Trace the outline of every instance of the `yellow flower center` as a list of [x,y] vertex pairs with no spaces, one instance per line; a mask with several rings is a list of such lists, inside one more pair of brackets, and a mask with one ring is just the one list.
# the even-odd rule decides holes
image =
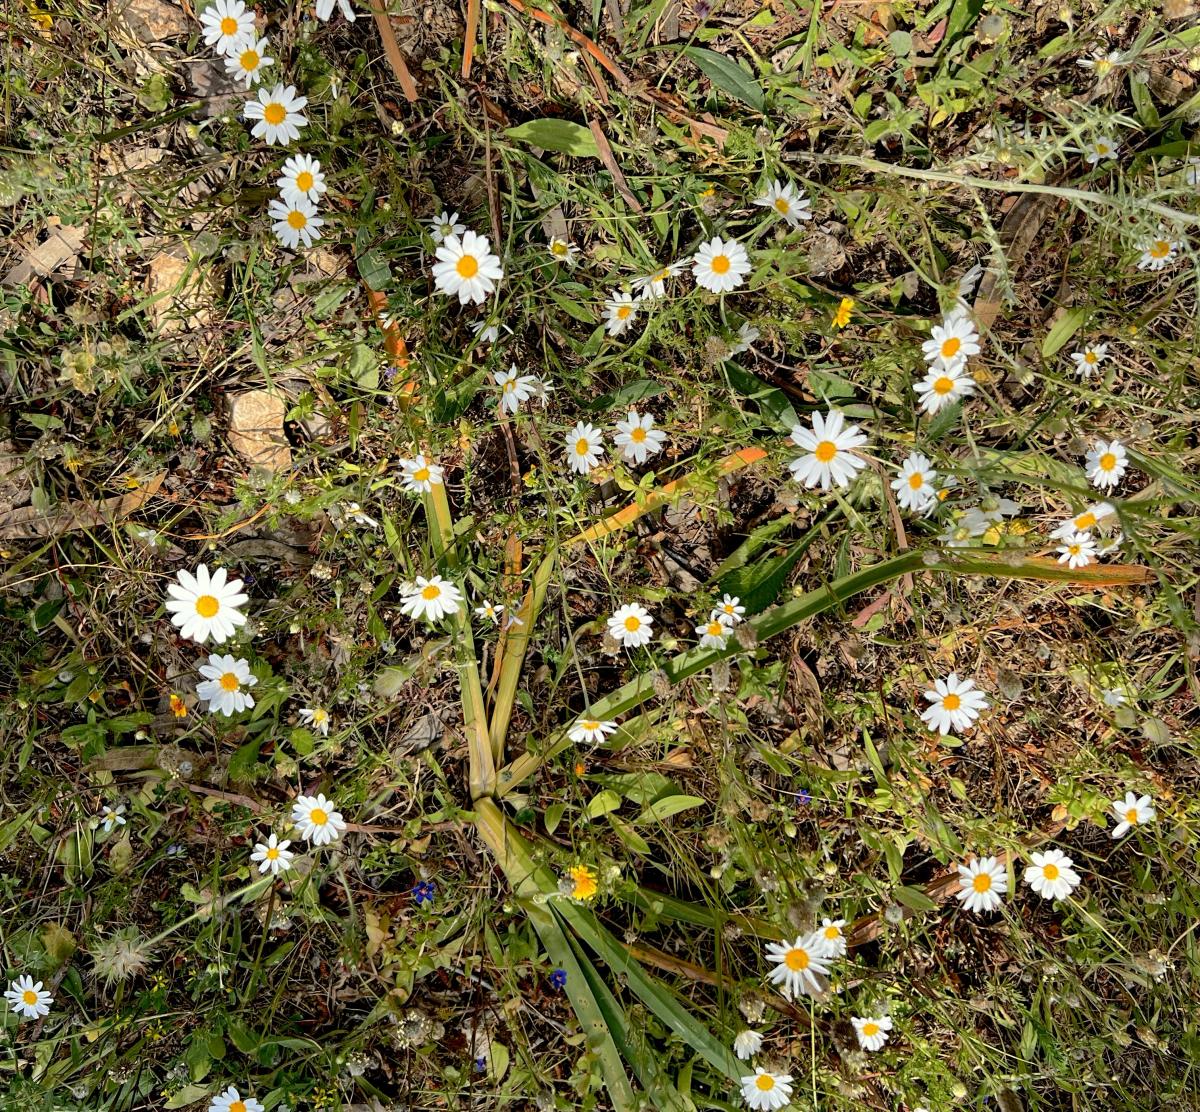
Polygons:
[[258,68],[260,61],[260,56],[255,50],[251,49],[244,50],[240,57],[240,63],[243,69],[251,73]]
[[1094,63],[1094,72],[1101,77],[1107,75],[1113,67],[1113,63],[1106,58],[1099,58]]
[[944,709],[950,711],[958,710],[961,705],[961,699],[959,695],[951,693],[944,696],[942,703]]
[[730,268],[730,260],[725,254],[714,255],[710,265],[714,274],[722,275],[728,272]]
[[950,358],[956,355],[959,351],[962,345],[961,339],[957,337],[949,337],[942,342],[941,349],[941,354],[943,358]]
[[563,257],[569,255],[569,245],[561,241],[557,241],[551,244],[551,252],[557,257]]
[[287,215],[286,219],[289,226],[296,230],[303,229],[307,223],[307,217],[300,210],[292,209]]
[[1106,471],[1111,470],[1115,467],[1117,462],[1115,454],[1111,452],[1105,452],[1099,459],[1099,465],[1101,469]]
[[478,273],[479,267],[478,261],[473,255],[463,255],[458,260],[456,264],[456,270],[459,276],[464,279],[469,279],[474,277]]
[[992,879],[989,873],[980,873],[973,878],[972,885],[975,892],[982,893],[989,891],[992,886]]
[[320,808],[314,808],[310,811],[309,820],[313,825],[321,826],[326,824],[328,820],[328,815],[326,811]]
[[631,314],[632,310],[631,306],[625,305],[621,305],[616,310],[616,318],[622,321],[628,319]]
[[635,632],[639,630],[642,624],[640,619],[635,615],[629,615],[624,621],[624,626],[627,631],[631,632]]
[[272,102],[265,105],[263,112],[263,117],[265,122],[273,126],[278,126],[283,123],[286,117],[286,110],[283,105],[277,102]]
[[810,957],[806,949],[795,947],[788,950],[784,958],[784,962],[789,970],[798,972],[806,970],[810,963]]
[[725,628],[721,622],[717,621],[712,621],[706,626],[706,631],[709,636],[716,637],[720,637],[724,636]]
[[775,1087],[776,1083],[774,1078],[769,1074],[764,1073],[758,1075],[755,1081],[755,1085],[757,1089],[763,1092],[771,1092]]
[[868,1038],[875,1036],[880,1032],[879,1024],[869,1021],[862,1026],[862,1034]]
[[831,441],[826,440],[818,443],[814,451],[814,454],[817,460],[823,463],[827,463],[833,460],[837,452],[837,446]]
[[786,215],[790,210],[790,205],[786,198],[782,197],[778,197],[774,203],[774,208],[781,214]]
[[1170,245],[1168,241],[1160,239],[1154,242],[1149,252],[1150,256],[1156,259],[1164,258],[1168,256],[1170,251]]
[[934,392],[939,395],[948,395],[954,388],[954,381],[949,377],[943,375],[936,380],[933,385]]
[[1088,529],[1097,523],[1097,519],[1094,513],[1088,511],[1076,518],[1074,522],[1077,529],[1082,530]]
[[221,20],[220,29],[223,35],[228,36],[234,35],[238,30],[238,22],[234,17],[226,16]]
[[427,482],[430,478],[430,471],[428,467],[421,467],[413,473],[413,480],[417,482]]
[[586,438],[582,437],[577,440],[575,447],[575,450],[578,455],[583,456],[588,454],[590,450],[590,441]]
[[918,472],[910,475],[908,479],[908,485],[913,491],[920,489],[924,484],[924,475]]
[[212,618],[218,613],[220,606],[218,599],[214,596],[210,595],[202,595],[195,601],[195,608],[198,615],[203,618]]
[[312,189],[314,184],[314,175],[310,172],[306,170],[297,174],[295,181],[296,186],[299,191],[306,193]]
[[503,389],[505,393],[513,392],[516,388],[516,378],[507,380],[504,384]]
[[1130,808],[1125,813],[1125,821],[1131,824],[1138,824],[1138,812],[1136,808]]
[[220,678],[220,684],[223,690],[230,692],[235,692],[239,690],[240,682],[237,675],[233,672],[226,672]]
[[1051,881],[1058,879],[1060,872],[1059,868],[1054,864],[1048,863],[1042,867],[1043,876],[1046,880]]
[[1072,544],[1068,546],[1068,555],[1075,556],[1079,554],[1081,550],[1081,546],[1078,544]]
[[275,847],[268,847],[265,855],[266,859],[272,861],[278,859],[280,855],[280,850]]
[[1101,142],[1096,144],[1096,153],[1100,155],[1106,155],[1110,149],[1107,144]]
[[1090,351],[1085,352],[1084,361],[1093,366],[1098,361],[1098,357],[1094,351],[1088,350]]
[[647,432],[644,428],[637,426],[632,429],[630,433],[631,440],[635,443],[641,443],[645,441],[647,437]]
[[229,1112],[246,1112],[246,1104],[240,1099],[232,1102],[229,1106]]
[[841,932],[839,928],[833,924],[824,929],[824,938],[831,940],[835,940],[840,937]]
[[440,587],[434,584],[430,584],[422,589],[421,594],[423,599],[430,601],[438,598],[441,593]]
[[27,1005],[36,1005],[38,1001],[38,996],[36,992],[31,989],[26,989],[22,994],[22,1000]]
[[322,725],[328,718],[328,713],[323,709],[314,709],[312,716],[312,720],[315,725]]
[[590,731],[596,730],[601,726],[598,720],[586,720],[581,724],[584,729]]

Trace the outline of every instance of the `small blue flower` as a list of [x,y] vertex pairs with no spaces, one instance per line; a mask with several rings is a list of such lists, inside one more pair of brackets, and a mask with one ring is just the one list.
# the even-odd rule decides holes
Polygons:
[[560,990],[564,988],[567,982],[567,974],[565,970],[561,969],[555,969],[551,974],[549,979],[551,985],[555,988]]
[[483,1072],[486,1070],[487,1064],[486,1056],[481,1055],[475,1059],[475,1070],[478,1072]]
[[436,888],[434,881],[419,881],[412,889],[411,894],[417,906],[421,906],[426,903],[432,904],[435,898]]
[[799,800],[800,804],[805,806],[812,804],[812,796],[808,789],[804,788],[801,788],[799,794]]

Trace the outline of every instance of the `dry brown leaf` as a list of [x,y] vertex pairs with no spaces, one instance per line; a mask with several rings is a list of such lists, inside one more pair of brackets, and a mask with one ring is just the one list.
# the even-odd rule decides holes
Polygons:
[[228,439],[231,447],[252,466],[274,472],[290,467],[292,461],[291,448],[284,433],[284,420],[287,410],[285,400],[268,390],[250,390],[234,396],[229,403],[229,422]]
[[34,277],[46,277],[72,263],[78,256],[83,244],[85,235],[83,229],[74,226],[51,223],[45,240],[28,252],[24,259],[9,271],[2,282],[5,286],[14,287],[24,284]]
[[167,473],[163,471],[145,481],[138,489],[127,494],[108,498],[94,504],[75,502],[45,513],[31,506],[19,508],[0,515],[0,540],[31,539],[104,525],[116,524],[137,511],[158,491]]

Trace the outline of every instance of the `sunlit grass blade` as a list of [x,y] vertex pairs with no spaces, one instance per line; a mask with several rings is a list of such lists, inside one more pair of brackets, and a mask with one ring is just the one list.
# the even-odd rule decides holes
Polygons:
[[[960,575],[983,575],[1001,578],[1028,579],[1086,587],[1138,585],[1152,580],[1153,570],[1139,565],[1093,565],[1075,570],[1049,559],[1000,554],[912,551],[859,571],[765,611],[747,621],[761,642],[825,611],[843,606],[851,597],[906,575],[924,571]],[[654,696],[656,683],[654,675],[646,672],[592,705],[592,712],[597,718],[617,719]],[[674,685],[719,661],[743,651],[733,640],[725,649],[691,649],[664,662],[661,671]],[[543,753],[525,753],[499,771],[497,793],[501,797],[523,782],[546,761],[571,744],[565,734],[555,739]]]

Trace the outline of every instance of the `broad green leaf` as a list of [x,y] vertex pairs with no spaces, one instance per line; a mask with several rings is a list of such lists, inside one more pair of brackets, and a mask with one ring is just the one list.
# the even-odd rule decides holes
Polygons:
[[942,44],[943,50],[964,33],[976,22],[984,7],[985,0],[956,0],[948,17],[946,31]]
[[593,135],[587,127],[567,120],[552,118],[541,118],[507,129],[505,133],[511,139],[547,150],[583,157],[599,158],[599,154]]
[[761,111],[764,103],[764,94],[760,84],[734,60],[726,56],[701,47],[686,47],[684,53],[716,88],[752,107]]
[[934,911],[939,905],[924,892],[915,887],[902,885],[892,890],[891,894],[898,902],[912,910],[921,912]]
[[615,791],[605,790],[599,793],[590,800],[585,810],[586,817],[593,819],[618,809],[621,805],[621,800]]
[[207,1098],[212,1095],[212,1087],[195,1084],[188,1084],[174,1093],[161,1107],[168,1111],[185,1108]]
[[372,249],[358,256],[356,262],[359,275],[369,288],[376,291],[382,291],[390,285],[392,276],[386,257],[380,249]]
[[746,371],[733,361],[726,361],[723,365],[731,385],[738,392],[757,404],[761,414],[768,424],[777,429],[788,431],[799,422],[797,415],[786,394]]
[[705,800],[700,797],[688,795],[671,795],[659,799],[648,805],[634,821],[639,824],[654,821],[662,821],[669,817],[704,804]]
[[546,808],[544,815],[544,825],[547,834],[553,834],[558,827],[565,811],[565,804],[560,802],[552,804]]
[[1065,312],[1050,329],[1043,340],[1041,351],[1043,358],[1048,359],[1060,351],[1090,317],[1093,311],[1091,306],[1073,308]]

